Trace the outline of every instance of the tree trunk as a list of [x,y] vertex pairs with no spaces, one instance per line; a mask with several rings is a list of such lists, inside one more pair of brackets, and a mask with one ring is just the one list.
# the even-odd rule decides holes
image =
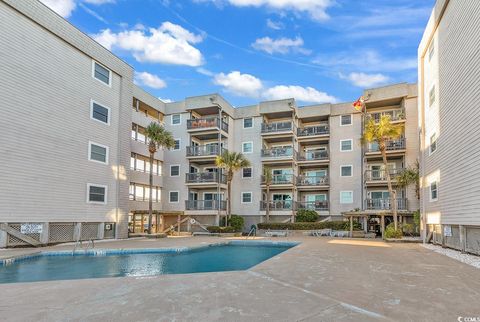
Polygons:
[[152,234],[152,229],[153,209],[153,198],[152,200],[153,194],[153,169],[154,153],[150,153],[150,164],[149,183],[149,209],[148,228],[148,234]]
[[392,184],[388,167],[388,166],[385,143],[383,140],[383,142],[379,142],[379,146],[382,156],[383,162],[385,169],[389,194],[389,198],[390,200],[392,213],[394,221],[394,227],[396,231],[398,227],[396,196],[396,191],[393,190]]
[[270,210],[269,199],[270,185],[271,184],[267,183],[266,188],[266,221],[269,222],[270,218]]
[[228,178],[227,191],[228,196],[227,199],[227,212],[225,222],[225,226],[228,226],[228,222],[231,210],[231,186],[232,178],[229,174]]

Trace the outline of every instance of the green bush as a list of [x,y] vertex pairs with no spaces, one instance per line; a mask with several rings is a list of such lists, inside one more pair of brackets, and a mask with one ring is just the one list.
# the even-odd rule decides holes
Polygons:
[[244,218],[240,216],[236,215],[231,215],[231,217],[229,220],[229,226],[233,227],[236,232],[239,232],[243,230],[244,224]]
[[394,223],[390,223],[386,228],[384,234],[385,238],[402,238],[403,236],[402,228],[401,225],[398,225],[397,230],[395,230],[394,225]]
[[[362,230],[361,224],[358,222],[354,221],[353,224],[353,230]],[[343,229],[347,231],[351,230],[350,229],[350,223],[349,221],[345,221],[344,224]]]
[[401,230],[402,230],[404,235],[411,236],[417,235],[416,234],[415,225],[413,224],[404,224],[401,226]]
[[235,232],[235,228],[230,226],[225,227],[215,226],[208,226],[207,229],[210,233],[233,233]]
[[317,212],[313,210],[303,209],[299,210],[298,210],[295,218],[296,222],[315,222],[318,220],[319,216]]
[[258,229],[262,229],[267,230],[267,229],[276,230],[315,230],[324,229],[341,230],[345,230],[345,224],[349,222],[341,221],[330,221],[326,222],[306,222],[284,223],[258,223]]

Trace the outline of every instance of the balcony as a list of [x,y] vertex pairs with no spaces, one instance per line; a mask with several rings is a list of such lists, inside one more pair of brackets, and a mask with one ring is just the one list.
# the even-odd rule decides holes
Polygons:
[[226,149],[218,146],[219,145],[204,145],[200,146],[187,146],[186,151],[186,156],[189,157],[207,157],[216,156],[221,154],[226,151]]
[[[386,150],[387,152],[404,150],[406,149],[406,142],[405,138],[399,138],[401,139],[394,140],[390,140],[386,141]],[[377,144],[368,144],[366,148],[366,152],[371,153],[380,152],[379,145]]]
[[328,180],[328,176],[308,176],[302,175],[297,178],[297,185],[300,186],[321,186],[328,185],[329,181]]
[[203,130],[220,129],[227,133],[229,128],[228,123],[221,119],[217,117],[211,117],[207,118],[191,119],[187,120],[187,128],[189,131],[198,130]]
[[364,177],[365,181],[376,182],[383,182],[387,181],[387,175],[390,176],[391,181],[392,180],[396,180],[396,177],[401,174],[404,170],[405,169],[391,169],[387,170],[383,169],[384,170],[365,170],[365,172]]
[[302,137],[309,137],[323,135],[328,135],[329,133],[329,126],[326,124],[322,125],[308,126],[307,127],[299,128],[297,130],[297,136]]
[[389,115],[390,116],[390,120],[395,122],[397,121],[401,121],[405,120],[405,110],[403,109],[393,109],[395,110],[383,111],[384,112],[367,113],[367,119],[374,119],[377,124],[380,121],[381,117],[385,115]]
[[300,202],[296,202],[296,209],[297,211],[302,209],[318,211],[328,211],[329,209],[329,205],[328,201],[324,200],[326,201],[318,201]]
[[[292,174],[281,174],[277,175],[272,175],[272,179],[270,183],[270,185],[284,185],[293,184],[295,181],[295,176]],[[266,184],[265,177],[266,176],[262,176],[262,184]]]
[[261,132],[263,134],[280,133],[285,132],[289,132],[293,131],[293,124],[290,120],[286,122],[282,122],[266,123],[262,123]]
[[226,210],[226,201],[220,200],[222,201],[216,200],[186,200],[185,203],[185,209],[188,210]]
[[199,172],[197,173],[187,173],[186,176],[186,183],[198,184],[213,183],[217,183],[226,184],[226,175],[217,173],[218,172]]
[[295,152],[293,148],[294,147],[283,147],[281,148],[262,149],[261,154],[262,157],[267,158],[293,158]]
[[327,150],[319,150],[317,151],[308,151],[301,153],[298,157],[298,161],[317,161],[328,160],[329,156]]
[[295,203],[291,200],[280,200],[276,201],[261,201],[260,204],[260,209],[261,211],[265,211],[267,207],[267,203],[269,206],[269,210],[272,211],[284,211],[293,210],[293,203]]
[[[390,199],[366,199],[365,202],[365,209],[368,210],[391,210],[391,203]],[[397,203],[397,210],[407,210],[407,199],[399,198],[398,197],[396,201]]]

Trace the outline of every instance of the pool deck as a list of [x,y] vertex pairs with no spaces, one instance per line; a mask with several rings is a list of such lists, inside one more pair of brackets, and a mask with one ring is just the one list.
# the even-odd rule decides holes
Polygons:
[[[480,317],[480,270],[433,252],[416,244],[392,244],[372,240],[305,237],[272,238],[276,241],[300,241],[301,244],[246,271],[167,275],[140,278],[128,277],[8,284],[0,284],[0,316],[2,321],[237,321],[456,321],[458,317]],[[96,243],[95,248],[146,248],[196,246],[227,241],[218,237],[188,237],[190,238],[144,239]],[[39,251],[34,249],[0,250],[0,259]],[[71,250],[73,245],[47,247],[41,250]]]

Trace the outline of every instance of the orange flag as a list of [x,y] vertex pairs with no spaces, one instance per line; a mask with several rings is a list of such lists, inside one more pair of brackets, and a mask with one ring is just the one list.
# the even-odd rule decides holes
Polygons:
[[358,111],[363,112],[364,103],[364,99],[362,95],[360,98],[353,103],[353,108],[357,110]]

